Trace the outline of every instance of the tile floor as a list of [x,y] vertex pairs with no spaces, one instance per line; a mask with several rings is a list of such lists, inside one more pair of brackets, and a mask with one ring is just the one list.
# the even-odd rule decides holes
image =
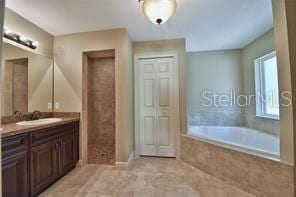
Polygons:
[[135,160],[133,167],[129,170],[120,170],[116,169],[112,166],[94,165],[87,165],[81,168],[76,168],[39,196],[48,197],[98,197],[102,196],[107,197],[111,196],[128,197],[132,196],[145,197],[153,196],[154,197],[251,197],[254,196],[241,190],[219,179],[207,174],[180,161],[174,159],[158,158],[140,158]]

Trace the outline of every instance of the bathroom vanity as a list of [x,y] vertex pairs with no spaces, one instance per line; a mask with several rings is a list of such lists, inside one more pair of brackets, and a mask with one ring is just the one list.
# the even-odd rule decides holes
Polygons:
[[1,99],[3,101],[1,107],[1,126],[3,130],[0,132],[1,136],[2,156],[2,197],[22,197],[37,196],[75,167],[79,159],[79,123],[80,113],[68,113],[54,112],[53,106],[54,68],[52,56],[42,55],[25,47],[21,47],[4,38],[2,58],[3,56],[1,79],[3,79],[3,83]]
[[19,126],[14,123],[2,125],[4,130],[1,134],[2,138],[2,182],[3,186],[2,191],[2,196],[36,196],[47,188],[75,167],[79,159],[79,118],[62,118],[61,122],[36,126]]
[[75,167],[79,159],[79,113],[61,113],[54,112],[53,105],[53,89],[54,84],[53,79],[54,66],[52,57],[50,57],[36,53],[23,47],[21,48],[4,39],[2,58],[3,56],[1,76],[3,80],[1,114],[2,132],[1,130],[2,152],[2,197],[21,197],[36,196],[42,192]]

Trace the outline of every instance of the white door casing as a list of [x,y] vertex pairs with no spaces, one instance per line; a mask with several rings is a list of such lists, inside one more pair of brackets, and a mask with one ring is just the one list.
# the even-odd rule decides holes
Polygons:
[[135,99],[136,101],[136,136],[136,156],[142,155],[149,156],[176,157],[177,140],[179,129],[179,108],[178,73],[178,69],[175,56],[164,55],[156,57],[150,56],[136,59],[135,79],[136,89]]

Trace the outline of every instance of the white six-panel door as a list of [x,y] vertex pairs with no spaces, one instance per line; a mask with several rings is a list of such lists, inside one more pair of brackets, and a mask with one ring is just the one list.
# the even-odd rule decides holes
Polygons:
[[139,74],[138,80],[139,86],[139,119],[140,155],[151,156],[175,157],[175,144],[176,129],[174,125],[175,108],[174,103],[176,89],[174,81],[174,60],[172,56],[167,58],[143,59],[139,59]]

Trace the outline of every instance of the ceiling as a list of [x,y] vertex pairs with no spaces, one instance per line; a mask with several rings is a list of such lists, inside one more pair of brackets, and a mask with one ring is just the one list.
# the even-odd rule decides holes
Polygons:
[[177,10],[173,17],[165,24],[158,26],[151,23],[142,13],[140,5],[137,0],[7,0],[6,6],[25,18],[42,28],[53,35],[58,35],[81,32],[117,28],[127,28],[133,41],[143,41],[167,39],[180,38],[186,38],[187,51],[201,51],[242,48],[255,39],[273,27],[271,0],[177,0],[178,4]]

